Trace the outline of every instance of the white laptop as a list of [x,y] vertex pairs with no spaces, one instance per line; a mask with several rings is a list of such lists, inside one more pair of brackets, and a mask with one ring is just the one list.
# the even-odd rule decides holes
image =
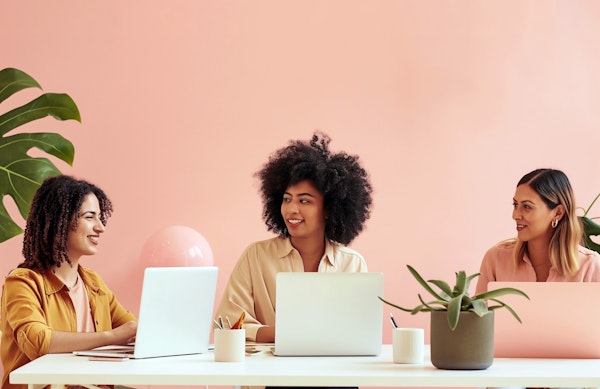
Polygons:
[[150,267],[145,269],[142,290],[135,346],[106,346],[92,350],[74,351],[76,355],[95,357],[145,358],[203,353],[207,352],[209,345],[218,272],[218,267]]
[[522,319],[522,325],[505,309],[495,310],[495,333],[494,356],[512,358],[600,358],[600,310],[598,310],[598,299],[600,295],[600,283],[592,282],[489,282],[488,290],[509,287],[517,288],[528,294],[530,300],[518,295],[500,296],[500,300],[510,305]]
[[274,356],[339,356],[378,355],[381,351],[382,342],[383,304],[378,297],[383,295],[383,273],[352,273],[282,272],[277,274],[276,285],[276,319]]

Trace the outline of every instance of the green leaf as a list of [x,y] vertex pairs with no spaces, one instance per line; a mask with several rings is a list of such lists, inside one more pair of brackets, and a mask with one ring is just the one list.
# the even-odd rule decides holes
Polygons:
[[80,114],[74,102],[71,97],[65,94],[58,94],[46,93],[26,104],[16,108],[0,116],[0,135],[3,135],[17,127],[29,122],[48,116],[51,116],[58,120],[76,120],[81,122]]
[[413,310],[411,309],[402,307],[388,301],[379,296],[378,297],[382,302],[398,309],[406,312],[410,312]]
[[463,295],[458,295],[451,300],[448,305],[448,322],[452,331],[454,331],[457,326],[459,319],[460,313],[462,309],[462,299]]
[[451,299],[452,295],[452,290],[449,285],[449,284],[441,280],[429,280],[428,282],[433,284],[437,286],[443,292],[439,294],[444,300],[448,301]]
[[472,280],[476,278],[482,274],[480,273],[476,273],[472,275],[471,275],[466,278],[465,288],[465,292],[469,291],[470,285]]
[[415,279],[432,295],[437,299],[440,300],[444,300],[443,296],[440,295],[432,289],[429,285],[412,266],[408,265],[407,266],[407,267]]
[[488,313],[489,311],[488,307],[485,301],[486,300],[473,300],[472,302],[472,306],[471,310],[479,316],[481,317]]
[[22,228],[17,225],[11,218],[6,209],[0,200],[0,237],[6,236],[11,237],[18,235],[23,232]]
[[456,273],[456,282],[454,290],[454,296],[463,295],[468,291],[465,289],[467,282],[466,271],[460,271]]
[[579,216],[582,223],[584,232],[584,245],[588,248],[595,251],[600,253],[600,245],[595,242],[591,239],[591,236],[596,236],[600,235],[600,225],[596,223],[591,219],[584,216]]
[[[59,134],[49,133],[20,133],[4,136],[9,132],[25,124],[38,119],[50,116],[58,120],[81,120],[78,108],[70,96],[63,94],[46,93],[26,104],[0,115],[0,242],[3,242],[21,233],[22,229],[16,224],[1,202],[6,195],[12,197],[22,217],[27,217],[34,194],[44,180],[49,177],[61,174],[60,170],[47,158],[29,156],[28,151],[35,148],[54,156],[72,166],[74,155],[74,148],[72,143]],[[0,102],[4,101],[18,91],[32,87],[40,88],[39,84],[27,74],[17,69],[7,68],[0,71]]]
[[488,291],[480,294],[473,297],[473,299],[480,299],[484,300],[489,299],[494,299],[501,296],[511,294],[515,294],[520,295],[528,299],[530,299],[528,295],[520,290],[513,288],[499,288],[499,289]]
[[[449,301],[443,300],[436,300],[428,302],[425,302],[425,301],[421,295],[422,294],[418,294],[418,298],[421,303],[422,304],[413,309],[412,313],[416,310],[425,310],[425,308],[428,310],[447,309],[447,308]],[[438,305],[441,306],[437,308],[432,305]]]
[[7,195],[11,196],[14,200],[22,217],[26,218],[28,214],[35,192],[39,187],[44,179],[48,177],[60,174],[60,172],[48,159],[42,158],[34,158],[28,157],[27,159],[23,159],[13,162],[8,167],[0,166],[0,195],[4,196]]
[[1,70],[0,71],[0,103],[15,93],[24,89],[33,87],[41,89],[41,86],[29,75],[17,69],[11,68],[6,68]]
[[501,301],[494,299],[490,299],[490,300],[495,302],[499,304],[500,305],[489,307],[489,310],[493,310],[502,308],[506,308],[520,324],[522,321],[517,313],[512,307],[505,303]]

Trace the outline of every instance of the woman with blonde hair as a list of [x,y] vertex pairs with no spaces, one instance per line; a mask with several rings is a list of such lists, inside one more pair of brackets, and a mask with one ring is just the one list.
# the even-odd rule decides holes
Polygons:
[[600,282],[600,254],[581,246],[583,234],[581,224],[576,214],[575,198],[568,178],[562,171],[553,169],[537,169],[523,176],[517,185],[513,201],[513,209],[512,216],[516,223],[517,237],[500,242],[487,251],[481,264],[476,293],[485,292],[489,281],[573,282]]

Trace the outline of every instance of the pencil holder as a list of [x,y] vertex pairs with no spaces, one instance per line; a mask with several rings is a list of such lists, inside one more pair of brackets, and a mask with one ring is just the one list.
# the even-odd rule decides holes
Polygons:
[[393,359],[394,363],[411,364],[419,364],[423,363],[424,357],[424,329],[420,328],[393,328]]
[[240,362],[245,360],[245,329],[214,329],[214,360],[217,362]]

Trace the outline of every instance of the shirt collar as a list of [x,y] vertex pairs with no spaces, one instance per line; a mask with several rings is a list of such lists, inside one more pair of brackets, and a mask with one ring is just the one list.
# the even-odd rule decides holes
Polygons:
[[[278,258],[282,259],[290,255],[292,251],[297,250],[293,246],[289,237],[282,239],[283,241],[278,251]],[[328,261],[330,266],[335,267],[335,257],[334,253],[335,245],[327,239],[325,241],[325,248],[324,257],[321,259]]]
[[44,277],[45,289],[49,295],[56,293],[63,288],[67,288],[65,284],[56,276],[52,270],[49,269],[44,272]]
[[[52,270],[47,270],[44,274],[44,281],[48,294],[53,294],[58,292],[63,288],[67,288],[67,286],[56,276]],[[86,269],[79,265],[78,266],[78,272],[82,282],[90,288],[96,292],[99,288],[99,287],[93,280],[88,277]]]

